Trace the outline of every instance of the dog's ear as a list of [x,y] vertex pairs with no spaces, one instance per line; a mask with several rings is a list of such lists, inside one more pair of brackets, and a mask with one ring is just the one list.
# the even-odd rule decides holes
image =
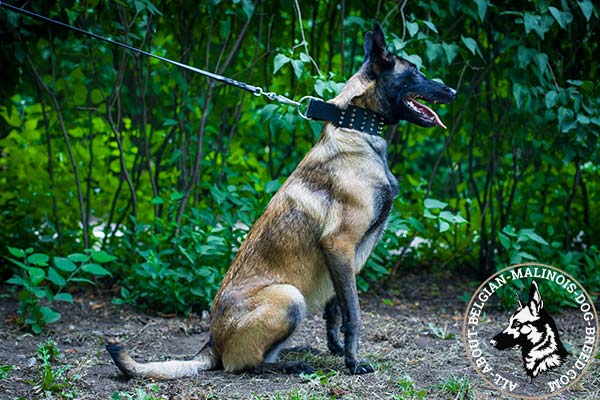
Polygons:
[[522,303],[518,292],[515,292],[515,295],[517,300],[518,306],[518,310],[521,310],[523,308],[523,304]]
[[533,315],[537,316],[543,307],[543,301],[540,294],[537,283],[533,279],[530,286],[529,301],[528,305]]
[[368,65],[373,73],[378,74],[383,69],[390,68],[394,65],[393,60],[390,59],[385,40],[384,34],[379,24],[375,23],[373,31],[367,32],[364,38],[364,43],[365,59],[364,63]]

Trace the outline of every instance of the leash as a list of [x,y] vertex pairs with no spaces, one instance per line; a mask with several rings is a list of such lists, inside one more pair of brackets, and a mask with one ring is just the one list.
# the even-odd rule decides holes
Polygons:
[[[121,42],[116,41],[102,36],[12,5],[0,0],[0,7],[4,7],[13,11],[44,22],[56,25],[93,38],[176,66],[192,72],[249,92],[257,96],[264,96],[270,100],[284,104],[296,106],[298,114],[305,119],[310,119],[333,122],[337,127],[359,130],[374,135],[380,134],[384,124],[382,117],[372,111],[351,105],[346,109],[341,109],[334,105],[312,96],[304,96],[298,102],[285,96],[265,90],[261,87],[242,82],[157,55]],[[301,111],[306,106],[306,112]]]

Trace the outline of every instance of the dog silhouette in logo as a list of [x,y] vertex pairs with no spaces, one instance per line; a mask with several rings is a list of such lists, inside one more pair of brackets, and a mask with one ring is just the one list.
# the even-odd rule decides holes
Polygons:
[[523,305],[517,292],[518,308],[511,316],[507,327],[490,340],[490,344],[500,351],[509,348],[521,349],[524,368],[528,376],[532,379],[538,375],[561,365],[568,354],[559,337],[559,333],[554,320],[544,309],[543,301],[536,282],[532,280],[530,288],[528,304]]

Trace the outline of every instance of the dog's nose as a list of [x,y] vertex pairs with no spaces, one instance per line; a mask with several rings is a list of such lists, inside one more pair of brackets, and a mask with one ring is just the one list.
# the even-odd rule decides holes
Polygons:
[[448,87],[446,87],[446,91],[450,94],[450,96],[454,98],[456,95],[457,91],[455,89]]

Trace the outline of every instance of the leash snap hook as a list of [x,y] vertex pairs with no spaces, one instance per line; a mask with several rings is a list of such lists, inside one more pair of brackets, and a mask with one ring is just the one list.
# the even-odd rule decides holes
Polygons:
[[258,97],[262,96],[264,93],[263,89],[260,87],[255,87],[253,93],[252,91],[253,95],[254,95]]

